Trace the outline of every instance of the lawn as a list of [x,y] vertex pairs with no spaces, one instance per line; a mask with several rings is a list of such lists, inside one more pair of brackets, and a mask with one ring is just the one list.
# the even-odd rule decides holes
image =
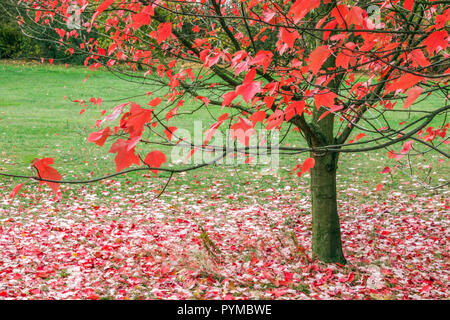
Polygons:
[[[55,157],[55,166],[66,179],[106,175],[115,171],[113,159],[115,154],[108,154],[109,144],[101,148],[87,141],[88,134],[99,129],[94,128],[95,121],[103,118],[100,111],[110,112],[114,106],[124,102],[135,101],[144,106],[151,99],[141,93],[151,91],[154,87],[150,84],[146,84],[126,82],[105,71],[94,72],[82,67],[73,67],[67,68],[61,65],[19,64],[1,63],[0,112],[0,143],[2,170],[22,174],[29,172],[29,164],[34,158]],[[339,171],[341,184],[362,183],[370,189],[383,182],[387,185],[385,191],[389,192],[389,186],[396,188],[404,186],[410,181],[411,173],[408,168],[386,158],[386,150],[354,155],[342,154]],[[280,157],[280,169],[276,176],[267,173],[264,166],[257,165],[249,169],[249,165],[231,166],[222,166],[216,170],[201,170],[186,174],[183,182],[192,181],[194,176],[205,182],[217,179],[224,179],[235,188],[242,186],[249,188],[245,183],[254,178],[254,171],[261,172],[259,182],[264,188],[279,184],[282,178],[282,185],[294,187],[300,182],[295,175],[291,175],[291,169],[301,160],[308,156],[302,155]],[[410,159],[414,165],[413,176],[419,180],[428,175],[428,166],[432,165],[433,170],[429,174],[430,183],[439,184],[444,172],[450,172],[448,162],[438,161],[443,157],[436,153],[430,160],[419,157]],[[174,117],[169,124],[193,132],[194,121],[202,121],[203,132],[215,121],[211,119],[211,114],[216,118],[221,112],[210,107],[208,111],[202,109],[190,118],[185,117]],[[298,133],[290,133],[283,141],[284,146],[305,146]],[[93,97],[103,99],[101,106],[89,103],[85,107],[71,100],[88,100]],[[399,122],[411,118],[418,118],[416,114],[396,113],[390,117]],[[378,174],[386,166],[398,167],[395,177]],[[424,107],[430,103],[442,105],[442,97],[435,95],[423,103]],[[194,110],[199,103],[186,103],[182,111],[187,112]],[[220,173],[225,168],[236,174],[227,177]],[[129,174],[128,178],[134,181],[139,180],[140,174]],[[436,126],[441,124],[436,120],[431,125]],[[285,131],[281,131],[280,137],[284,137]],[[399,145],[396,150],[402,149]]]
[[[361,299],[448,298],[449,201],[447,188],[434,190],[423,187],[422,179],[434,186],[444,183],[450,172],[449,162],[440,155],[406,157],[400,163],[386,157],[386,150],[361,154],[343,154],[340,160],[338,187],[345,253],[350,263],[345,267],[318,263],[310,258],[311,221],[308,186],[309,175],[298,178],[291,170],[307,155],[281,157],[279,170],[271,173],[263,165],[213,166],[175,176],[160,199],[154,199],[166,183],[167,173],[156,177],[135,173],[91,185],[62,186],[63,200],[54,202],[48,189],[38,193],[38,184],[28,183],[12,203],[7,196],[19,181],[0,177],[0,298],[100,298],[104,299],[183,298],[203,299],[222,298],[318,298]],[[86,141],[103,109],[108,113],[118,104],[133,100],[145,106],[149,100],[148,96],[130,97],[154,90],[152,85],[126,82],[105,71],[94,71],[81,67],[1,62],[0,70],[0,172],[28,174],[30,161],[35,158],[54,157],[55,166],[65,179],[85,179],[115,172],[114,155],[107,152],[109,144],[102,148]],[[172,119],[171,125],[193,131],[193,120],[204,120],[204,132],[220,112],[211,108],[187,119]],[[301,141],[294,131],[282,143],[287,146],[300,146]],[[100,106],[89,103],[83,108],[75,99],[89,101],[90,97],[103,98]],[[424,103],[442,105],[442,97],[432,96]],[[395,114],[395,121],[401,122],[412,114]],[[196,104],[186,102],[183,111],[196,109]],[[392,169],[390,174],[380,173],[387,165]],[[407,165],[408,160],[414,165],[411,171]],[[376,192],[379,183],[384,187]]]

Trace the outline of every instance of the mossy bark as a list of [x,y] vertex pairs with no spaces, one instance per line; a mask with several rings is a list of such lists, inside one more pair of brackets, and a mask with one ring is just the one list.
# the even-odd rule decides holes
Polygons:
[[328,153],[324,155],[314,157],[315,161],[315,165],[311,172],[312,213],[312,223],[313,227],[312,244],[313,255],[323,262],[330,263],[340,263],[345,264],[346,262],[342,249],[340,225],[337,207],[336,176],[338,157],[338,153]]

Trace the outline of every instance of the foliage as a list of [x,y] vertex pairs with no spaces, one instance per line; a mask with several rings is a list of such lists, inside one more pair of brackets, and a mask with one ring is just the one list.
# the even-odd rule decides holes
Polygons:
[[[346,262],[342,253],[336,195],[336,173],[340,154],[385,149],[387,157],[400,160],[412,153],[436,151],[447,158],[448,102],[448,78],[450,71],[447,66],[449,37],[446,25],[449,19],[450,9],[442,2],[402,1],[375,2],[376,17],[369,16],[370,4],[366,1],[299,0],[295,1],[188,1],[130,1],[126,0],[78,1],[76,17],[81,19],[78,27],[72,29],[69,22],[74,18],[73,2],[64,0],[38,2],[29,0],[16,4],[24,10],[33,9],[34,21],[18,20],[23,27],[32,29],[37,25],[52,29],[53,33],[46,34],[50,41],[63,47],[71,54],[78,52],[89,55],[84,62],[92,71],[105,66],[129,81],[160,85],[157,91],[142,90],[149,96],[147,106],[132,100],[118,105],[96,122],[97,129],[89,137],[89,141],[101,147],[107,145],[114,158],[117,174],[138,171],[168,172],[172,174],[201,168],[237,153],[252,161],[252,151],[259,147],[250,143],[249,137],[257,135],[256,127],[272,132],[287,126],[294,128],[290,133],[304,139],[306,147],[277,147],[279,154],[294,155],[307,153],[293,170],[300,176],[308,172],[311,176],[313,226],[313,252],[326,262]],[[178,127],[172,125],[173,118],[184,116],[184,104],[198,102],[201,108],[218,108],[222,113],[216,118],[212,117],[210,125],[200,142],[184,141],[177,133]],[[177,169],[162,166],[168,157],[162,154],[159,145],[184,146],[190,150],[187,160],[197,153],[213,149],[218,155],[218,159]],[[232,150],[211,143],[213,137],[226,127],[233,129],[231,137],[239,146]],[[415,110],[415,104],[434,93],[442,95],[441,105],[430,105],[427,110]],[[65,181],[42,176],[34,161],[35,176],[15,176],[55,184]],[[400,123],[391,120],[396,112],[420,115]],[[436,128],[429,125],[436,117],[443,121]],[[103,178],[99,178],[71,183],[96,182]],[[73,39],[81,40],[79,46],[73,46]],[[426,147],[427,151],[419,151],[417,144]],[[89,102],[97,104],[103,100],[97,98]],[[19,186],[10,195],[18,194]]]
[[[448,195],[425,195],[403,192],[390,192],[383,198],[375,191],[343,184],[341,192],[361,201],[343,199],[339,202],[342,220],[343,240],[349,265],[324,264],[311,258],[311,206],[306,197],[297,198],[300,190],[306,193],[307,185],[302,185],[287,191],[283,186],[274,183],[269,194],[264,197],[258,191],[265,187],[256,177],[244,188],[224,194],[223,173],[215,179],[201,181],[201,186],[219,197],[202,195],[202,202],[194,201],[186,203],[194,180],[180,184],[181,175],[174,178],[178,188],[167,192],[164,199],[154,199],[153,189],[158,188],[154,180],[133,183],[108,180],[96,185],[62,187],[66,198],[60,202],[51,202],[35,187],[29,188],[11,203],[8,197],[10,186],[0,181],[0,295],[0,299],[290,299],[414,299],[448,299],[448,239],[443,235],[447,231],[450,205]],[[218,250],[211,255],[202,237],[199,221]],[[228,197],[244,198],[248,201],[230,201]],[[252,198],[263,198],[261,203],[254,205]],[[292,220],[296,228],[284,224],[287,219]],[[105,202],[105,194],[110,194],[110,202]]]
[[[50,33],[55,32],[46,25],[35,25],[33,29],[24,29],[22,25],[16,19],[14,14],[21,13],[21,8],[16,8],[18,12],[8,10],[10,4],[5,0],[0,0],[0,7],[4,13],[0,19],[0,59],[26,59],[30,60],[51,59],[54,61],[75,64],[82,64],[87,55],[69,55],[64,48],[62,48],[57,44],[51,41]],[[78,46],[81,42],[74,39],[69,42],[73,46]],[[29,22],[30,17],[22,13],[23,21]]]
[[8,58],[12,57],[15,53],[19,51],[20,41],[19,42],[20,35],[15,29],[8,25],[2,25],[0,28],[0,58]]
[[15,58],[26,57],[39,56],[42,52],[39,46],[34,42],[28,38],[23,35],[20,31],[18,27],[11,22],[2,21],[0,24],[0,59],[11,59]]

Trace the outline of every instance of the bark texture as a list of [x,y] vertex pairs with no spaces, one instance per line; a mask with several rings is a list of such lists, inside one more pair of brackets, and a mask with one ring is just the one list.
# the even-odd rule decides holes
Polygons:
[[313,254],[323,262],[332,263],[346,263],[342,250],[341,236],[339,218],[337,207],[336,178],[338,153],[328,153],[321,156],[315,156],[315,165],[311,172],[312,211],[312,223],[313,227],[312,248]]

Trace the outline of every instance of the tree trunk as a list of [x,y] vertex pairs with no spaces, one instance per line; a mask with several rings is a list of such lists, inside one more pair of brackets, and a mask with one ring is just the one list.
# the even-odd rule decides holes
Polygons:
[[312,247],[313,255],[323,262],[332,263],[346,263],[342,250],[340,226],[337,208],[336,177],[338,153],[328,153],[322,156],[314,156],[315,162],[314,168],[311,171],[312,214],[312,224],[313,228],[312,243]]

